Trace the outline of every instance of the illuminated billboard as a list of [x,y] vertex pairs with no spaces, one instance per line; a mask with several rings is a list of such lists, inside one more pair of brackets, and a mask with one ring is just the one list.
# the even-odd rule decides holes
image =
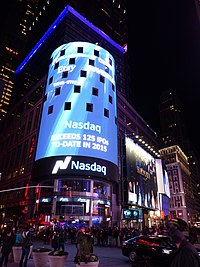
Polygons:
[[141,147],[137,144],[131,139],[126,137],[126,142],[125,140],[126,148],[126,155],[128,187],[128,203],[136,204],[140,206],[144,206],[150,208],[158,208],[158,190],[157,183],[156,168],[155,159],[147,152]]
[[158,187],[158,193],[161,193],[167,195],[170,199],[170,195],[169,182],[168,175],[166,169],[166,168],[163,163],[161,159],[157,159],[155,160],[156,164],[156,171]]
[[35,170],[34,175],[39,175],[38,171],[43,173],[43,175],[53,174],[78,174],[108,177],[112,173],[112,178],[117,179],[116,175],[118,162],[117,133],[117,116],[116,97],[115,74],[115,66],[114,59],[111,54],[100,46],[86,42],[72,42],[59,46],[53,53],[51,57],[48,75],[45,95],[36,154]]

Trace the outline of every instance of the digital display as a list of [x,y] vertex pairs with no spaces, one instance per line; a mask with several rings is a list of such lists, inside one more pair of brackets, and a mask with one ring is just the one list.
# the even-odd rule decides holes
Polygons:
[[[43,109],[36,153],[36,162],[53,157],[58,157],[52,169],[52,174],[59,173],[60,169],[65,169],[67,162],[75,157],[85,157],[95,159],[90,163],[86,161],[72,162],[70,164],[74,169],[85,170],[96,170],[104,174],[108,172],[102,161],[108,161],[108,163],[117,167],[118,163],[117,132],[117,117],[116,98],[115,75],[115,68],[114,59],[110,53],[101,47],[87,42],[73,42],[62,45],[52,53],[49,69]],[[57,166],[57,171],[55,172],[55,166]],[[101,160],[101,165],[97,160]]]
[[139,211],[137,210],[123,210],[123,217],[126,218],[134,219],[138,219],[139,215]]
[[128,190],[128,200],[130,203],[151,208],[158,208],[158,189],[156,172],[156,168],[155,159],[147,152],[141,147],[137,144],[131,139],[126,137],[126,158],[127,168]]
[[169,204],[170,198],[168,196],[164,195],[162,195],[162,205],[161,209],[163,210],[164,214],[164,216],[168,216],[169,214]]
[[170,195],[169,182],[168,175],[166,169],[166,168],[163,163],[161,159],[155,159],[156,167],[157,182],[158,188],[158,193],[166,194],[170,199]]

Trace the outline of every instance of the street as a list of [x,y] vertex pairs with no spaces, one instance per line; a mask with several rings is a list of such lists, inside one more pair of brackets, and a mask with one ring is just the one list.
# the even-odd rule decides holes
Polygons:
[[[109,247],[104,247],[94,246],[94,253],[98,255],[100,263],[99,262],[99,267],[131,267],[131,263],[129,262],[128,258],[124,257],[121,252],[121,248]],[[68,258],[65,267],[75,267],[75,263],[73,262],[75,254],[76,254],[76,249],[75,244],[71,244],[68,242],[65,246],[65,251],[69,252]],[[43,246],[44,247],[50,247],[51,249],[51,245],[44,245],[43,241],[34,240],[34,248]],[[18,267],[19,265],[18,263],[10,262],[9,261],[8,267]],[[29,259],[28,262],[28,266],[26,267],[34,267],[33,259]],[[49,266],[47,263],[47,267]]]
[[[99,256],[99,267],[146,267],[144,264],[139,266],[133,265],[129,262],[128,258],[122,255],[121,250],[121,248],[111,247],[94,246],[94,253]],[[65,250],[69,253],[67,261],[65,267],[75,267],[75,263],[73,262],[75,254],[76,254],[76,249],[75,244],[71,244],[69,242],[71,241],[68,241],[65,245]],[[34,248],[39,247],[47,247],[51,248],[51,247],[50,243],[49,245],[44,244],[44,242],[40,240],[34,240]],[[17,267],[20,265],[17,263],[13,263],[15,262],[11,261],[8,263],[8,267]],[[28,260],[28,266],[26,267],[34,267],[34,263],[32,258]],[[151,267],[161,267],[156,265],[155,265],[151,265]],[[196,244],[197,247],[200,247],[200,245]],[[49,265],[47,262],[47,267],[49,267]]]

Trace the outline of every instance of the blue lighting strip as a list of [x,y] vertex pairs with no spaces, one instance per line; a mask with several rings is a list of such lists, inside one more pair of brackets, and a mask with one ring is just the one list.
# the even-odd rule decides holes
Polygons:
[[38,42],[35,46],[15,71],[15,74],[18,74],[24,67],[27,63],[33,56],[38,50],[42,45],[49,37],[53,32],[56,28],[61,22],[69,13],[70,12],[93,30],[96,32],[121,52],[123,53],[126,51],[120,45],[115,42],[107,35],[100,30],[90,22],[82,16],[70,6],[68,4],[54,22],[51,26],[43,36]]

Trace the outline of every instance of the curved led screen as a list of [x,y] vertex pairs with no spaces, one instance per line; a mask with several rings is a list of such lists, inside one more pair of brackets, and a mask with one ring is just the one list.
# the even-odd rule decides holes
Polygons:
[[[95,159],[95,166],[98,166],[98,160],[108,161],[115,169],[118,165],[117,148],[117,127],[116,123],[117,119],[115,76],[115,72],[114,59],[110,53],[101,47],[87,42],[72,42],[60,46],[52,53],[49,69],[43,109],[36,153],[36,162],[53,157],[61,158],[60,165],[55,161],[55,164],[59,165],[57,172],[58,173],[65,161],[67,156],[76,157],[85,157]],[[84,165],[90,171],[90,165]],[[104,170],[102,164],[99,168]]]

